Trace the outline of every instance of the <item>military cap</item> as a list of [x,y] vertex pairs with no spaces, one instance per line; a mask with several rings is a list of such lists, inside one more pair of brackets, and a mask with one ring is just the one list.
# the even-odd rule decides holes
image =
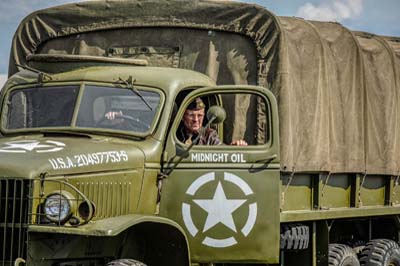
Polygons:
[[205,108],[205,104],[204,103],[200,97],[198,97],[192,101],[187,108],[187,109],[192,110],[203,109]]

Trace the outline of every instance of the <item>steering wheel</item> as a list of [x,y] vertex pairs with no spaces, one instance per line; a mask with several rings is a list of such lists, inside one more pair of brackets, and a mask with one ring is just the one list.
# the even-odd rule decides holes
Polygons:
[[[146,131],[150,129],[150,125],[142,121],[138,118],[133,117],[128,115],[119,114],[115,114],[115,119],[124,119],[124,121],[127,121],[130,127],[129,129],[135,130],[134,129],[142,128]],[[107,122],[108,126],[113,125],[111,126],[115,126],[115,128],[121,127],[125,126],[123,124],[123,122],[115,124],[111,124],[111,121],[113,121],[104,116],[97,122],[95,126],[100,126],[106,122]]]

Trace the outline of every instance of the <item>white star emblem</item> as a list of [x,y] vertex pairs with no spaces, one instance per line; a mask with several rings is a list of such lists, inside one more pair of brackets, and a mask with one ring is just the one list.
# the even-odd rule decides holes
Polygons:
[[36,142],[26,143],[11,143],[7,144],[10,146],[2,149],[19,149],[29,151],[31,151],[35,149],[42,148],[49,148],[53,146],[47,145],[41,145],[39,141],[34,141]]
[[44,142],[48,144],[43,144],[42,145],[40,141],[32,140],[23,140],[21,141],[16,141],[4,143],[4,144],[0,146],[0,153],[23,153],[35,151],[38,153],[41,153],[54,152],[62,150],[66,145],[61,142],[48,140]]
[[[203,210],[207,212],[207,216],[203,230],[203,234],[220,223],[235,232],[231,234],[227,232],[224,233],[226,237],[219,236],[217,237],[212,236],[213,232],[210,232],[211,235],[202,235],[203,239],[201,243],[206,246],[216,248],[224,248],[236,245],[238,242],[235,235],[241,233],[245,238],[249,235],[256,223],[257,217],[257,202],[249,203],[247,199],[227,199],[226,195],[223,189],[222,182],[232,184],[241,190],[244,196],[248,197],[254,193],[250,186],[240,177],[232,173],[224,172],[223,181],[219,181],[212,199],[193,199],[200,188],[216,180],[215,172],[210,172],[202,175],[195,180],[187,189],[186,194],[190,197],[190,201],[196,204]],[[199,229],[192,217],[192,209],[190,203],[182,202],[182,218],[187,230],[192,237],[198,237]],[[248,205],[248,216],[244,225],[238,230],[234,221],[233,213],[245,203]]]
[[203,231],[204,232],[213,227],[219,223],[223,224],[235,232],[237,231],[233,218],[232,213],[246,202],[246,200],[233,200],[227,199],[223,189],[221,183],[219,182],[214,195],[213,199],[205,200],[192,200],[208,213],[205,225]]

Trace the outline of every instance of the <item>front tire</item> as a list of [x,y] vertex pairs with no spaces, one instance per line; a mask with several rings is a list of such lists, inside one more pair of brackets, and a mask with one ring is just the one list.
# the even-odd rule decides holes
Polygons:
[[400,266],[400,248],[398,244],[394,241],[386,239],[376,239],[367,243],[366,247],[362,251],[360,257],[360,262],[361,266]]
[[328,262],[329,266],[359,266],[360,264],[355,253],[354,252],[349,246],[341,244],[329,244],[329,257]]
[[118,259],[116,260],[110,261],[110,262],[105,265],[107,266],[147,266],[147,265],[139,261],[131,259]]

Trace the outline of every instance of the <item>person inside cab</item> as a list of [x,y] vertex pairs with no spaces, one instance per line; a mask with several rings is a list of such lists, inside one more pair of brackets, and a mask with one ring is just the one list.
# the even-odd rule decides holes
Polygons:
[[[205,115],[205,105],[201,98],[199,97],[192,101],[189,105],[185,111],[182,120],[180,127],[178,129],[177,136],[180,141],[184,143],[189,145],[193,143],[195,145],[219,145],[224,143],[219,139],[217,131],[211,128],[203,128],[203,122]],[[229,145],[247,146],[247,142],[244,140],[236,140]],[[200,137],[198,137],[200,133]]]

